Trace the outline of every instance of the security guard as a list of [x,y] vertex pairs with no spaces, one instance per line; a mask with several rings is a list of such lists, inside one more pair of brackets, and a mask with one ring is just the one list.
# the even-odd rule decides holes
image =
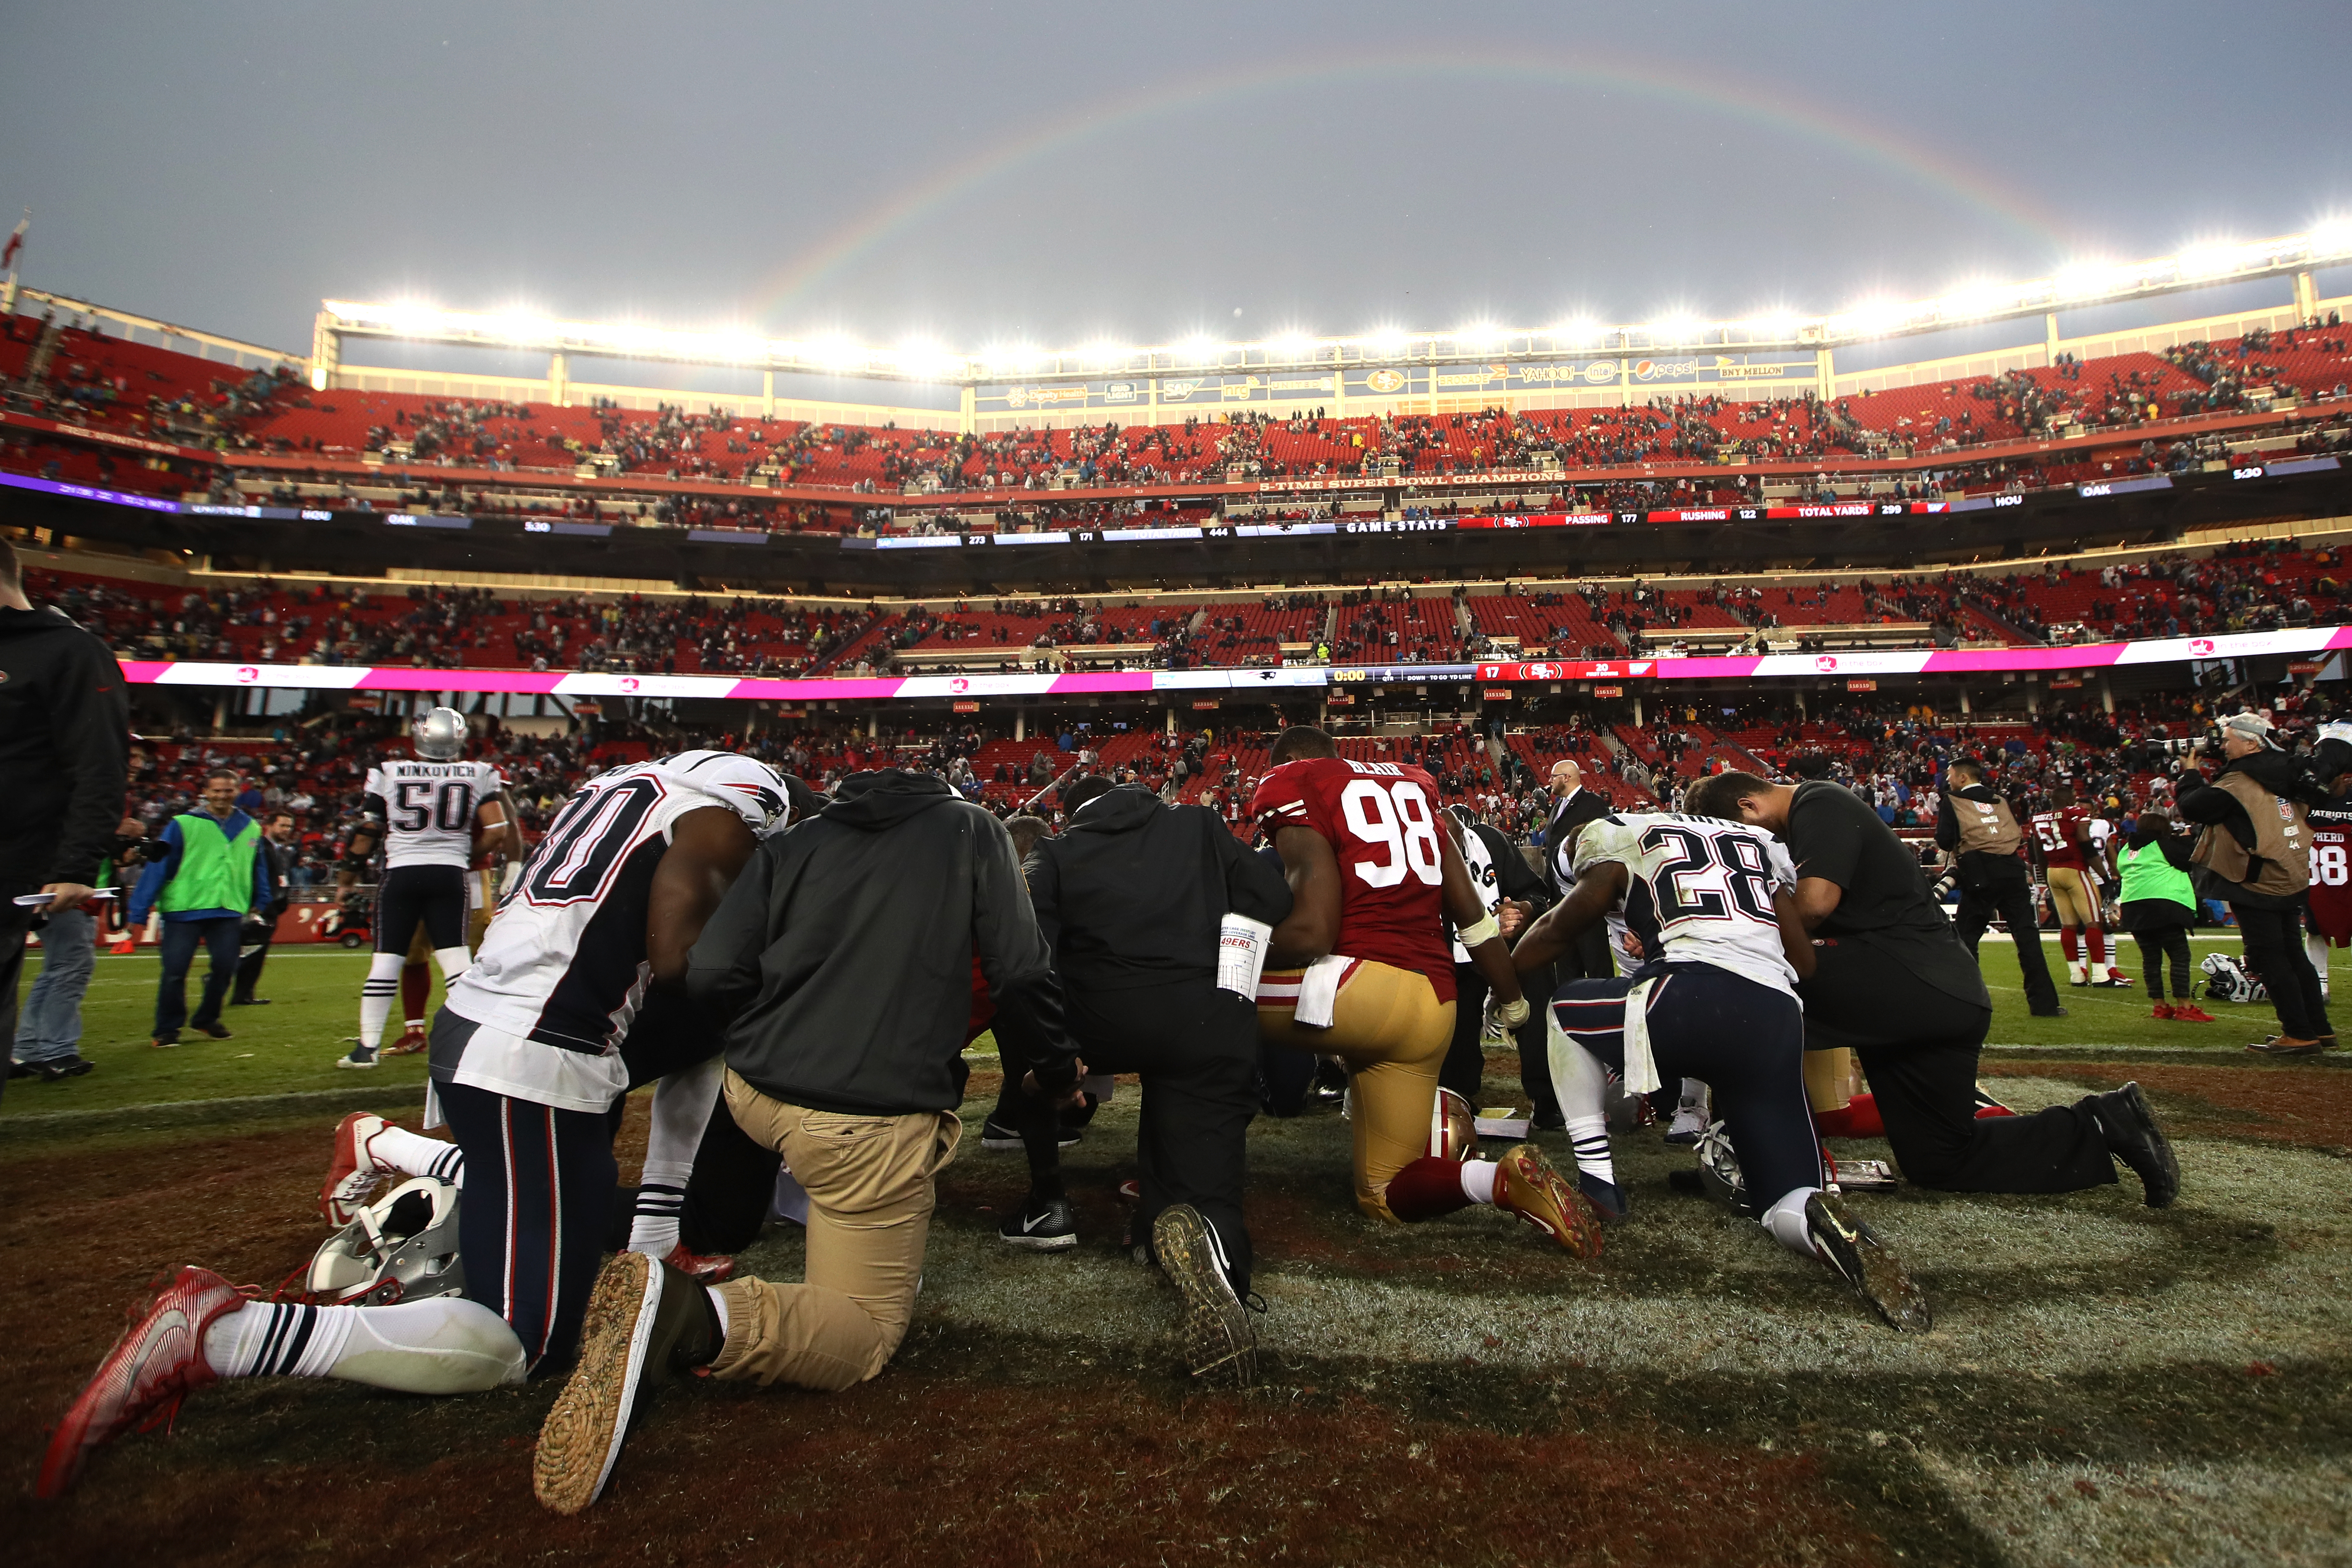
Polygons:
[[2012,937],[2031,1011],[2037,1017],[2064,1016],[2042,945],[2020,826],[2007,802],[1987,784],[1984,764],[1967,758],[1952,763],[1947,771],[1945,799],[1936,825],[1937,847],[1955,857],[1954,867],[1961,899],[1953,922],[1962,942],[1974,956],[1983,931],[1997,913]]
[[2203,870],[2213,893],[2229,902],[2238,921],[2246,961],[2263,979],[2280,1021],[2282,1034],[2247,1047],[2258,1054],[2303,1057],[2334,1047],[2336,1040],[2317,977],[2300,938],[2310,877],[2308,806],[2326,799],[2290,753],[2277,747],[2271,722],[2257,711],[2233,715],[2221,724],[2224,764],[2210,782],[2195,770],[2184,773],[2177,785],[2176,806],[2181,818],[2203,826],[2191,858]]

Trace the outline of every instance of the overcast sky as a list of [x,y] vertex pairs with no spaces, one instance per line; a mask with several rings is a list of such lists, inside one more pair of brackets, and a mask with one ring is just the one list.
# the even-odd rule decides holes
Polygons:
[[320,298],[416,298],[455,307],[949,343],[1130,342],[1464,324],[1834,309],[1878,292],[1909,297],[1973,277],[2032,277],[2072,257],[2156,255],[2200,237],[2267,236],[2352,210],[2352,5],[2251,3],[1836,5],[1300,4],[777,5],[542,4],[78,4],[13,8],[0,47],[0,227],[31,206],[25,282],[303,353]]

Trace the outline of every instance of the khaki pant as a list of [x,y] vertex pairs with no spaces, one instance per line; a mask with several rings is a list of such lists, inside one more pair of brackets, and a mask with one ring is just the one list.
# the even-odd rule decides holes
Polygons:
[[1339,991],[1329,1028],[1297,1025],[1292,1008],[1259,1006],[1260,1033],[1270,1042],[1341,1058],[1351,1069],[1354,1180],[1359,1207],[1374,1217],[1395,1221],[1384,1199],[1389,1182],[1405,1164],[1426,1154],[1439,1072],[1452,1040],[1455,1003],[1437,1001],[1428,976],[1366,960]]
[[726,1102],[736,1122],[753,1141],[779,1152],[809,1196],[805,1283],[780,1285],[745,1277],[719,1285],[730,1320],[726,1342],[711,1370],[714,1376],[837,1391],[873,1376],[888,1362],[905,1335],[916,1298],[934,1197],[933,1177],[952,1161],[961,1125],[954,1114],[853,1115],[809,1110],[768,1098],[730,1069],[723,1080]]
[[2101,910],[2096,889],[2081,870],[2069,867],[2051,867],[2046,873],[2048,890],[2055,918],[2062,927],[2095,926],[2101,923]]

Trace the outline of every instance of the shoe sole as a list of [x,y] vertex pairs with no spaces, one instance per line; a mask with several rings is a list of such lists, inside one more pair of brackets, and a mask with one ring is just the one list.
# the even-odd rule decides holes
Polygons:
[[1195,1379],[1223,1373],[1245,1388],[1255,1381],[1256,1343],[1246,1310],[1223,1277],[1204,1220],[1187,1205],[1178,1205],[1162,1211],[1154,1223],[1151,1248],[1164,1274],[1179,1292],[1182,1305],[1181,1338],[1187,1368]]
[[1075,1247],[1080,1239],[1075,1233],[1055,1236],[1035,1236],[1006,1233],[999,1230],[1000,1239],[1009,1246],[1032,1251],[1057,1251]]
[[1527,1161],[1518,1167],[1528,1180],[1549,1195],[1570,1231],[1564,1236],[1540,1216],[1515,1207],[1507,1211],[1542,1232],[1570,1253],[1588,1260],[1599,1258],[1602,1250],[1601,1224],[1599,1208],[1538,1152],[1539,1157]]
[[372,1070],[379,1065],[376,1061],[355,1061],[347,1057],[337,1058],[335,1065],[339,1069],[362,1070]]
[[577,1514],[599,1498],[621,1450],[635,1404],[662,1288],[662,1272],[641,1253],[619,1253],[599,1278],[587,1308],[577,1366],[541,1426],[533,1458],[533,1491],[542,1505],[562,1515]]
[[371,1113],[356,1111],[348,1113],[338,1125],[335,1135],[335,1151],[329,1176],[320,1188],[317,1202],[318,1212],[330,1226],[338,1229],[349,1224],[361,1205],[357,1197],[347,1203],[338,1199],[334,1194],[342,1182],[357,1175],[362,1163],[355,1130],[362,1121],[375,1120],[378,1131],[386,1124]]
[[1828,1249],[1832,1267],[1897,1331],[1925,1331],[1932,1328],[1932,1316],[1925,1295],[1889,1251],[1866,1237],[1865,1230],[1833,1200],[1819,1194],[1806,1202],[1808,1231],[1817,1246]]
[[2179,1174],[2176,1153],[2139,1086],[2133,1080],[2119,1091],[2126,1104],[2148,1135],[2164,1177],[2164,1190],[2160,1200],[2153,1191],[2147,1194],[2147,1206],[2158,1208],[2168,1207],[2177,1197],[2179,1186]]

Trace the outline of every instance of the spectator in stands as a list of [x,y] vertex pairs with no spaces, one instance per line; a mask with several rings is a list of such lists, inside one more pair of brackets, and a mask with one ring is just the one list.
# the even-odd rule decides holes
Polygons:
[[[0,538],[0,786],[11,806],[0,833],[0,1041],[16,1039],[18,981],[27,932],[37,911],[58,917],[80,911],[100,883],[100,868],[123,810],[127,779],[128,714],[122,673],[103,643],[52,609],[32,609],[13,544]],[[38,910],[13,900],[37,891],[49,896]]]
[[[151,1045],[158,1049],[177,1047],[184,1024],[218,1040],[232,1037],[220,1019],[239,962],[241,928],[248,913],[269,905],[273,893],[269,858],[260,853],[261,831],[257,822],[235,805],[239,780],[230,769],[214,769],[205,778],[201,810],[174,816],[157,837],[157,854],[150,862],[132,896],[131,918],[134,927],[143,923],[152,909],[163,911],[162,964]],[[201,1001],[192,1017],[185,1005],[185,980],[199,945],[208,950],[211,963]]]

